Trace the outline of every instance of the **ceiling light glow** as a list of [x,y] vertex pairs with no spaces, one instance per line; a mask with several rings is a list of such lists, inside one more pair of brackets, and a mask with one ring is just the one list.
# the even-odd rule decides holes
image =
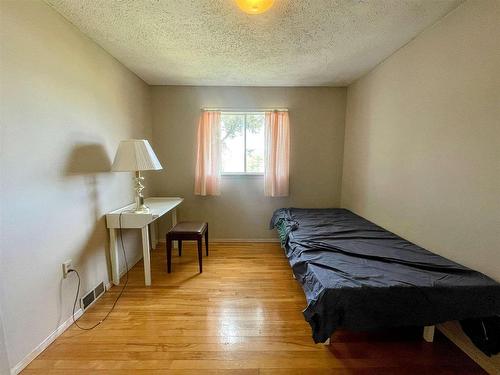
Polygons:
[[265,12],[271,8],[274,2],[274,0],[236,0],[236,2],[241,9],[245,12],[249,14],[260,14]]

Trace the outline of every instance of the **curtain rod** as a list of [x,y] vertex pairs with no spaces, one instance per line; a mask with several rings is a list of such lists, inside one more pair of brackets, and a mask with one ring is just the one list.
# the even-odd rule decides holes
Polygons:
[[202,111],[210,111],[231,112],[270,112],[277,111],[288,112],[288,108],[201,108]]

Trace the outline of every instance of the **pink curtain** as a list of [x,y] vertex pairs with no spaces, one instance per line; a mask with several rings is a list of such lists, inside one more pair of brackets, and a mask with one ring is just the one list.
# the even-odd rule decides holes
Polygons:
[[195,176],[195,185],[194,194],[203,196],[212,195],[220,195],[220,121],[221,113],[213,111],[203,111],[199,121],[197,136],[197,152]]
[[265,195],[273,197],[288,196],[289,192],[289,166],[290,144],[290,136],[288,112],[280,111],[266,112],[265,117],[265,170],[264,174],[265,184]]

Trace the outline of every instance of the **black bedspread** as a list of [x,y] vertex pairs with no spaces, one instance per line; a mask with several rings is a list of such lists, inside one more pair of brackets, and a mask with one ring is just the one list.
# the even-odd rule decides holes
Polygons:
[[311,324],[314,342],[325,342],[339,326],[350,330],[367,330],[392,326],[431,325],[446,321],[500,314],[500,284],[482,274],[423,249],[345,209],[303,209],[289,208],[276,210],[271,221],[271,227],[276,227],[281,233],[289,262],[306,295],[307,307],[304,311],[305,318]]

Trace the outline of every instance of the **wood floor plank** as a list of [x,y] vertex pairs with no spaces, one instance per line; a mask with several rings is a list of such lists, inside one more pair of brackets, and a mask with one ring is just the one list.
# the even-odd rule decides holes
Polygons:
[[[195,247],[190,244],[185,244],[182,258],[173,256],[173,273],[165,273],[164,247],[152,252],[152,287],[144,287],[142,261],[133,267],[129,275],[129,284],[113,312],[105,322],[92,331],[82,331],[73,325],[24,370],[25,374],[156,374],[179,375],[204,374],[266,375],[271,374],[407,374],[484,374],[478,366],[443,336],[438,333],[433,344],[422,342],[420,329],[403,329],[371,333],[336,332],[331,347],[313,344],[311,331],[301,312],[305,306],[305,299],[300,286],[292,277],[288,263],[279,246],[273,243],[213,243],[208,257],[204,257],[204,273],[199,275]],[[83,315],[79,323],[84,326],[93,324],[104,316],[120,291],[120,287],[114,287]]]

